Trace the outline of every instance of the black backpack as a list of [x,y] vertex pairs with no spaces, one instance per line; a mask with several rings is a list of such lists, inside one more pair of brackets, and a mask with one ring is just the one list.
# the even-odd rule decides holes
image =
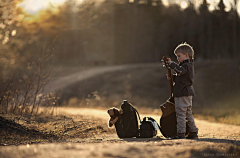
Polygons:
[[152,137],[157,135],[157,130],[159,129],[159,125],[158,124],[153,118],[149,117],[144,117],[143,121],[141,122],[140,129],[140,137],[143,138],[152,138]]
[[137,111],[131,104],[126,101],[128,100],[124,100],[124,102],[121,106],[122,111],[123,109],[123,113],[122,115],[115,124],[116,131],[119,138],[128,138],[139,137],[139,123],[137,118],[137,114],[139,118],[140,121],[140,117]]

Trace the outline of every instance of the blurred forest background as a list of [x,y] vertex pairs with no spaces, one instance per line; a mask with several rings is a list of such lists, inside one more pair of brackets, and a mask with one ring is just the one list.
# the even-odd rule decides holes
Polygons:
[[[172,3],[168,6],[164,6],[161,0],[143,0],[130,2],[127,0],[107,0],[98,3],[98,0],[83,1],[79,6],[76,1],[71,0],[56,8],[51,8],[41,11],[37,17],[34,15],[26,15],[21,8],[16,8],[15,13],[10,13],[10,11],[5,11],[2,18],[8,14],[10,15],[5,19],[1,19],[1,57],[5,60],[1,60],[1,64],[6,65],[14,62],[15,65],[21,61],[31,62],[36,53],[43,49],[43,46],[47,47],[49,44],[54,43],[51,47],[54,55],[54,64],[117,64],[147,62],[158,62],[163,55],[169,55],[173,57],[173,49],[180,43],[186,41],[193,46],[196,52],[196,60],[203,59],[210,59],[239,58],[238,50],[240,49],[240,21],[237,6],[239,2],[236,0],[231,3],[231,9],[226,12],[226,7],[222,0],[215,6],[215,10],[209,11],[207,0],[203,0],[201,4],[197,9],[193,1],[189,1],[187,8],[182,9],[179,4]],[[16,15],[20,21],[14,23],[12,18]],[[9,8],[2,1],[1,8]]]
[[[111,65],[139,63],[159,62],[163,55],[166,55],[174,58],[173,50],[179,44],[185,41],[192,45],[196,53],[195,60],[201,62],[216,60],[231,60],[240,59],[240,20],[238,10],[240,0],[232,0],[230,3],[230,10],[226,11],[226,5],[223,0],[219,0],[214,9],[210,11],[208,0],[202,0],[200,5],[196,6],[195,0],[189,0],[187,7],[183,8],[178,4],[170,0],[168,5],[164,5],[161,0],[107,0],[103,1],[93,0],[84,0],[80,3],[74,0],[68,0],[63,4],[59,6],[55,6],[50,4],[48,9],[40,11],[37,15],[32,15],[28,14],[21,8],[17,6],[23,0],[0,0],[0,93],[0,102],[3,112],[11,103],[11,111],[17,111],[19,106],[23,108],[19,112],[30,111],[33,113],[35,108],[42,104],[47,105],[53,105],[59,97],[55,94],[50,94],[38,95],[44,92],[44,87],[48,81],[52,79],[56,67],[61,66],[88,66]],[[27,105],[33,105],[30,110]],[[239,74],[238,66],[237,70]]]

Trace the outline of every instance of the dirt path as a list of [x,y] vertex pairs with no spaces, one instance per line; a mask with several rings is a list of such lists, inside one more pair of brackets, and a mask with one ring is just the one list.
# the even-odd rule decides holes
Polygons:
[[[74,158],[85,157],[137,157],[141,158],[150,157],[240,157],[240,127],[238,126],[228,125],[216,123],[212,123],[201,120],[196,120],[196,123],[199,129],[199,135],[200,139],[196,140],[173,140],[165,139],[159,132],[157,138],[139,138],[119,139],[116,134],[104,135],[100,135],[93,138],[81,139],[75,138],[63,143],[56,143],[38,144],[14,146],[0,147],[0,157],[12,158],[35,157],[33,158],[51,157],[64,158],[70,157]],[[91,116],[106,121],[106,126],[107,124],[108,117],[106,110],[79,108],[58,108],[58,113],[76,115]],[[148,116],[154,117],[158,121],[160,116],[149,114],[140,114],[141,117]]]
[[59,77],[49,83],[48,84],[45,89],[46,92],[51,92],[57,89],[61,89],[76,82],[84,80],[104,73],[117,71],[126,69],[146,67],[151,67],[162,66],[161,63],[152,63],[146,64],[138,64],[124,65],[106,66],[102,66],[85,70],[83,70],[79,72],[73,73],[73,74],[62,77]]
[[[233,138],[238,137],[239,140],[240,138],[240,126],[229,125],[227,124],[214,123],[202,120],[195,119],[196,121],[196,123],[200,130],[199,129],[199,134],[201,137],[208,138],[213,138],[217,137],[226,138]],[[74,115],[85,115],[94,117],[102,119],[107,122],[109,117],[106,111],[108,110],[93,109],[83,108],[58,108],[59,113],[64,113]],[[147,114],[140,114],[141,119],[142,118],[148,116],[152,117],[157,121],[159,122],[160,117],[159,115]]]
[[[122,158],[127,157],[131,158],[134,157],[138,158],[165,157],[240,157],[240,126],[236,126],[216,123],[212,123],[205,121],[196,119],[196,123],[199,129],[199,140],[170,140],[163,137],[159,131],[157,138],[139,138],[119,139],[116,134],[106,134],[95,136],[91,138],[82,139],[78,138],[70,139],[63,143],[49,143],[43,144],[43,143],[27,145],[11,146],[0,146],[0,158],[41,158],[45,157],[58,158],[66,158],[113,157],[117,157]],[[128,68],[133,68],[142,66],[146,67],[146,64],[142,65],[138,65],[128,66],[130,65],[97,68],[76,73],[66,77],[59,78],[48,85],[48,91],[54,91],[53,87],[63,88],[75,82],[86,79],[95,75],[107,72],[121,70]],[[58,108],[58,113],[64,113],[70,115],[74,115],[91,116],[102,120],[107,123],[104,125],[107,126],[108,115],[107,115],[106,110],[75,108]],[[140,112],[141,118],[148,116],[155,118],[155,120],[159,121],[159,116],[151,114],[141,114]],[[155,64],[150,64],[147,66],[155,66]]]

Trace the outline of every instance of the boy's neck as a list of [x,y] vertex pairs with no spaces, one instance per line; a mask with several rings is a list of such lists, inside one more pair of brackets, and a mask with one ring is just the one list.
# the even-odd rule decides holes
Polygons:
[[184,63],[187,62],[191,63],[195,60],[193,59],[187,58],[189,59],[186,59],[180,63]]

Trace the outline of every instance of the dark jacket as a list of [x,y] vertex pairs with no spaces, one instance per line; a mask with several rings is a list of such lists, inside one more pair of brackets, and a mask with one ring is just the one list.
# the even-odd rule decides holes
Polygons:
[[173,75],[173,80],[175,84],[174,83],[173,92],[173,97],[191,96],[194,96],[193,80],[194,74],[194,68],[193,61],[192,59],[189,59],[185,60],[179,64],[175,63],[176,62],[171,62],[170,64],[170,68],[174,70],[176,73],[177,74]]

